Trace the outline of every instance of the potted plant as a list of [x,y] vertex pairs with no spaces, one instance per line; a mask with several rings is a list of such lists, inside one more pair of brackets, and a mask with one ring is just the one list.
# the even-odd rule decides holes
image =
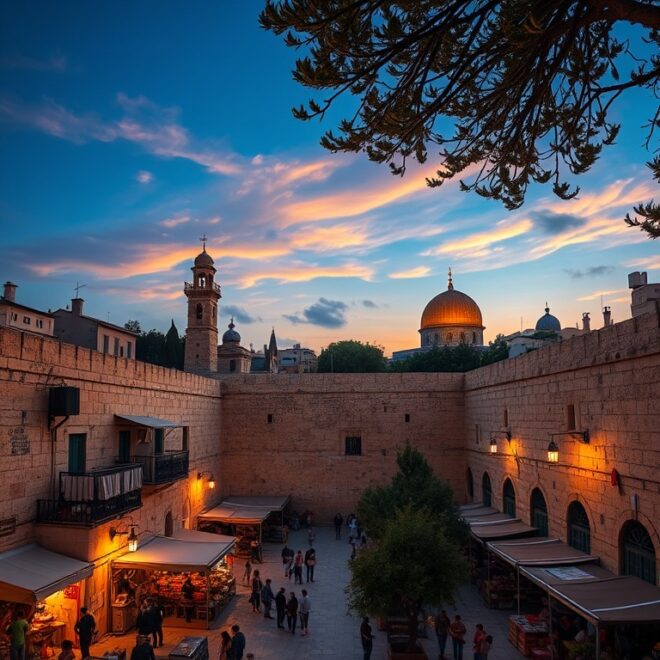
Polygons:
[[457,589],[464,580],[466,569],[459,543],[465,531],[457,513],[450,488],[434,476],[430,467],[421,453],[407,446],[397,459],[399,471],[390,486],[367,490],[359,503],[358,513],[373,542],[351,562],[351,578],[347,591],[350,608],[361,613],[383,617],[402,617],[406,624],[405,629],[395,634],[388,629],[389,657],[398,660],[417,660],[427,657],[418,642],[418,622],[424,606],[438,607],[453,601]]

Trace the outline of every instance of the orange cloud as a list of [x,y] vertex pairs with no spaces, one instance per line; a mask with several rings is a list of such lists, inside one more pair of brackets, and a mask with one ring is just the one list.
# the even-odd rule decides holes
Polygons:
[[429,275],[431,271],[428,267],[421,266],[404,271],[395,272],[388,275],[389,279],[406,279],[421,278],[425,277]]
[[[603,290],[594,292],[585,296],[579,297],[576,299],[579,301],[589,301],[598,299],[601,297],[605,298],[606,297],[612,295],[623,293],[627,291],[627,289],[618,289],[614,290]],[[627,296],[624,301],[628,300]],[[620,299],[616,300],[620,302]]]
[[325,250],[331,248],[343,249],[344,248],[361,246],[367,243],[368,239],[368,233],[364,227],[358,227],[347,224],[341,224],[339,225],[324,227],[315,227],[305,228],[292,234],[291,239],[291,243],[296,249]]
[[265,280],[272,279],[277,280],[280,284],[305,282],[320,278],[357,278],[369,281],[373,275],[373,269],[364,265],[350,263],[336,266],[322,267],[301,264],[300,266],[291,268],[284,268],[247,274],[239,277],[240,288],[249,288]]

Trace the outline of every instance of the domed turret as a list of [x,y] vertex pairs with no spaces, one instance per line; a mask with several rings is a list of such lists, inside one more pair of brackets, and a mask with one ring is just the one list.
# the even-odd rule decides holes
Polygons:
[[448,289],[434,297],[426,306],[423,312],[419,331],[422,336],[422,346],[433,345],[442,345],[463,343],[479,345],[483,345],[483,332],[484,328],[480,309],[476,302],[469,296],[454,289],[451,271],[449,268]]
[[214,262],[212,258],[206,251],[205,246],[203,250],[195,259],[193,264],[197,267],[204,267],[213,266]]
[[536,331],[551,332],[561,332],[561,325],[559,320],[554,316],[550,314],[550,310],[546,301],[545,313],[537,322],[535,327]]
[[239,333],[234,330],[235,326],[232,316],[229,326],[228,324],[229,329],[223,334],[222,339],[223,344],[232,343],[240,343],[241,337]]

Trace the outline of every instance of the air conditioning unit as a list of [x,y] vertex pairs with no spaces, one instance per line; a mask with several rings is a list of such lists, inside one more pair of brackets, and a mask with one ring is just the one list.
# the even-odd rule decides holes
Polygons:
[[62,386],[58,387],[51,387],[49,391],[49,417],[68,416],[72,416],[79,415],[80,407],[80,389],[76,387]]

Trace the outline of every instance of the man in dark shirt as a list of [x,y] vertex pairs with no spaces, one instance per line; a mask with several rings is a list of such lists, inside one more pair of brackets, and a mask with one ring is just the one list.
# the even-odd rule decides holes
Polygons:
[[149,641],[149,637],[140,635],[137,640],[137,644],[132,651],[130,660],[155,660],[155,655],[152,647]]
[[235,624],[231,627],[232,633],[232,642],[230,650],[229,660],[242,660],[246,644],[246,639],[244,634],[240,630],[239,625]]
[[339,540],[341,539],[341,530],[343,523],[343,516],[339,513],[337,513],[334,518],[334,524],[336,536],[336,539]]
[[86,607],[80,608],[81,617],[75,625],[73,630],[78,634],[81,653],[83,659],[90,656],[90,648],[94,632],[96,629],[96,625],[94,617],[89,613]]
[[154,648],[163,646],[163,624],[164,614],[162,608],[154,598],[150,603],[147,614],[150,629],[153,636],[153,644]]
[[194,597],[195,588],[189,575],[186,580],[182,586],[182,594],[185,602],[184,605],[186,616],[186,622],[190,623],[193,615]]
[[277,617],[277,627],[283,630],[286,610],[286,592],[283,586],[279,591],[275,598],[276,609]]
[[370,660],[373,647],[373,640],[372,629],[369,623],[369,617],[364,617],[360,629],[361,641],[364,653],[364,660]]

